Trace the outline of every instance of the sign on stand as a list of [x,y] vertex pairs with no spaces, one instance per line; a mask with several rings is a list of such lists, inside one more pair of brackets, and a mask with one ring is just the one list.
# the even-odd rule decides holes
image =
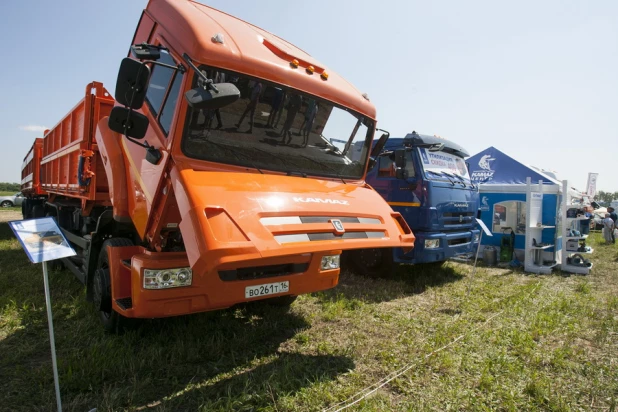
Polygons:
[[52,217],[8,222],[20,243],[32,263],[42,263],[46,304],[49,329],[53,371],[58,412],[62,410],[56,357],[49,285],[47,265],[47,261],[53,260],[76,255],[75,251],[71,247],[55,221]]

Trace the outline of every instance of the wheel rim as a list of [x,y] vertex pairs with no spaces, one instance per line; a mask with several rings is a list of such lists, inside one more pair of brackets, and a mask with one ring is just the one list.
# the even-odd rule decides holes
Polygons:
[[5,201],[0,204],[0,206],[1,206],[6,208],[11,207],[11,203],[9,201]]

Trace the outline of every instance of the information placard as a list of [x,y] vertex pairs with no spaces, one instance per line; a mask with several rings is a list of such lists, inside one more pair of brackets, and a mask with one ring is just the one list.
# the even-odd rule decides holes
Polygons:
[[55,221],[51,216],[43,218],[15,221],[9,222],[9,225],[15,234],[32,263],[38,263],[76,255],[75,251],[71,247]]

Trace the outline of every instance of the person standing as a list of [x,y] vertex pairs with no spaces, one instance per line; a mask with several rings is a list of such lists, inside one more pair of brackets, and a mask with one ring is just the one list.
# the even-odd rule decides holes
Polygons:
[[613,222],[613,227],[611,231],[612,244],[613,242],[615,245],[615,238],[614,229],[616,229],[616,224],[618,217],[616,213],[614,208],[610,206],[607,209],[610,218]]
[[287,135],[287,144],[290,144],[292,137],[290,130],[292,126],[296,116],[300,110],[303,100],[301,95],[293,93],[295,94],[291,94],[288,104],[286,118],[280,136],[282,136],[284,142]]
[[251,91],[250,96],[250,100],[238,123],[235,125],[239,129],[246,115],[250,112],[250,120],[249,118],[250,128],[246,133],[251,134],[253,129],[255,112],[259,99],[260,95],[262,91],[262,82],[256,82]]
[[612,243],[612,241],[615,241],[613,234],[613,232],[615,225],[613,221],[610,216],[610,213],[605,213],[605,217],[602,221],[603,225],[603,235],[605,240],[607,244]]

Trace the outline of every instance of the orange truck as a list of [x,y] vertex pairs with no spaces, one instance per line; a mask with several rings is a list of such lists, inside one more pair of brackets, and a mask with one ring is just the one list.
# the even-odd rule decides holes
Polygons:
[[[26,156],[23,168],[27,177],[32,173],[31,188],[24,186],[24,217],[54,216],[78,255],[62,261],[87,287],[87,298],[93,301],[106,331],[119,331],[129,318],[152,318],[174,316],[225,308],[243,302],[265,299],[278,304],[289,304],[299,295],[337,286],[342,252],[350,249],[413,247],[414,237],[406,222],[364,181],[376,126],[376,110],[367,97],[299,48],[276,36],[239,19],[190,0],[151,0],[141,16],[128,56],[121,62],[114,97],[97,81],[87,85],[85,96],[40,142],[41,156]],[[380,138],[376,154],[387,139],[386,134]]]

